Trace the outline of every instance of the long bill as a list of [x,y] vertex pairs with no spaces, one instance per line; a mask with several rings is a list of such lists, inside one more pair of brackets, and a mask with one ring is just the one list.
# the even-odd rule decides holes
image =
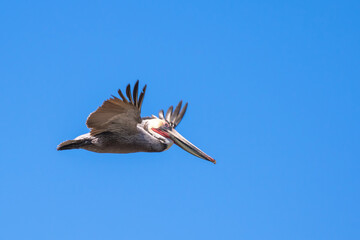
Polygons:
[[210,161],[215,164],[216,164],[216,160],[212,158],[198,148],[186,139],[173,128],[169,128],[163,127],[159,129],[152,129],[156,131],[160,134],[171,139],[174,143],[186,151],[200,158]]

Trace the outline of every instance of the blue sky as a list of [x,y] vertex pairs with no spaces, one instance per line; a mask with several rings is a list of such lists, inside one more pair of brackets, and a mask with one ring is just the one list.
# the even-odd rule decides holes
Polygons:
[[[360,24],[359,1],[74,1],[9,1],[0,3],[0,65],[2,120],[2,137],[0,141],[0,239],[7,239],[243,239],[359,239],[360,166],[359,157]],[[177,131],[217,160],[217,165],[194,157],[176,146],[163,153],[98,154],[81,150],[57,152],[55,147],[61,142],[87,132],[85,122],[88,115],[119,88],[124,89],[128,83],[134,84],[137,79],[148,86],[142,112],[144,116],[155,114],[180,100],[189,102],[188,111]]]

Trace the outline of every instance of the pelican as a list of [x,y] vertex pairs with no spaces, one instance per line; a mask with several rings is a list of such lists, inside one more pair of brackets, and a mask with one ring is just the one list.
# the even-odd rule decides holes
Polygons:
[[173,111],[173,106],[170,106],[165,115],[163,110],[159,110],[159,117],[155,116],[141,118],[140,113],[147,85],[144,86],[138,98],[139,80],[134,85],[133,92],[129,84],[127,85],[126,92],[127,99],[119,88],[118,93],[121,98],[114,96],[107,100],[95,111],[90,114],[87,119],[86,124],[90,132],[79,136],[72,140],[68,140],[63,142],[57,146],[57,150],[83,149],[94,152],[101,153],[123,153],[146,152],[161,152],[169,149],[174,143],[186,151],[198,157],[209,161],[215,164],[216,161],[187,140],[175,130],[183,118],[187,108],[188,104],[187,102],[182,109],[182,100]]

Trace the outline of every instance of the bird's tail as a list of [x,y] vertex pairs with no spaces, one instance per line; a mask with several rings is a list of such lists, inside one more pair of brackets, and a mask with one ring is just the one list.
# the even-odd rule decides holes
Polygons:
[[84,139],[81,139],[77,140],[68,140],[63,142],[57,146],[57,150],[59,151],[63,150],[78,149],[90,144],[91,144],[91,141]]

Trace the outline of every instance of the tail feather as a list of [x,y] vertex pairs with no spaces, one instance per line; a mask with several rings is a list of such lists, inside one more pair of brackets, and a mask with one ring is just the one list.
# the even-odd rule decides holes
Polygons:
[[92,142],[84,139],[80,139],[78,140],[68,140],[63,142],[57,146],[57,150],[59,151],[63,150],[78,149],[86,145],[92,144],[90,143]]

